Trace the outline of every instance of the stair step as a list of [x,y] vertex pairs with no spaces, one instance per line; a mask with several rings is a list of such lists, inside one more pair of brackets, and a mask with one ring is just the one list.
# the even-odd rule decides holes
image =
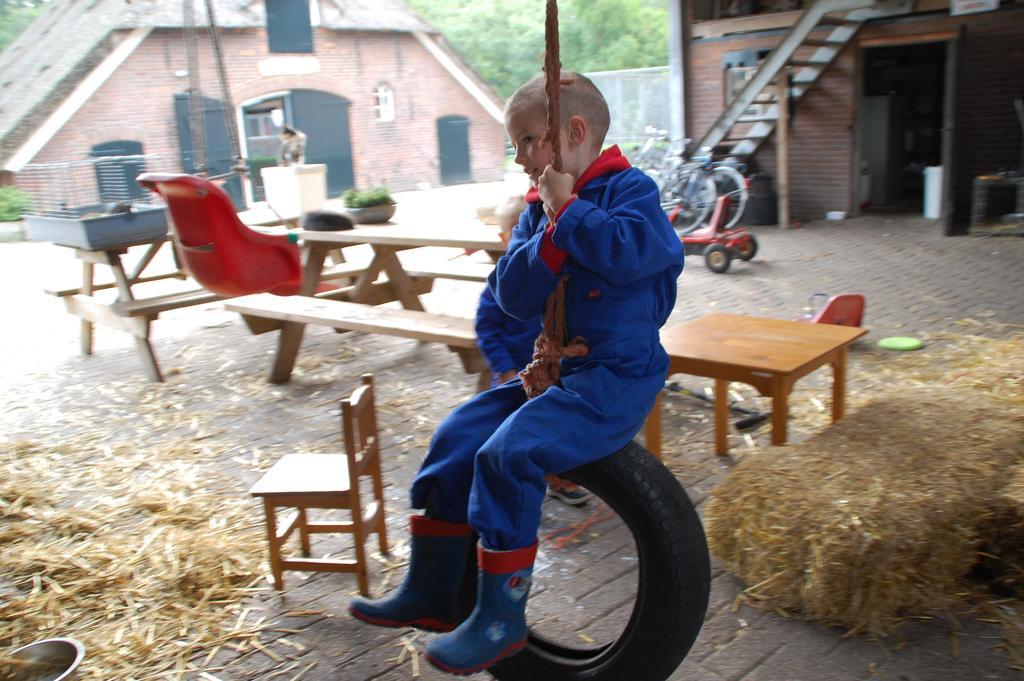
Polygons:
[[797,67],[826,67],[828,64],[828,62],[819,61],[815,61],[801,60],[792,59],[788,61],[789,65]]
[[716,155],[726,155],[741,159],[748,157],[751,154],[743,152],[736,152],[735,149],[738,143],[734,141],[726,141],[724,139],[715,145]]
[[752,116],[750,117],[741,117],[737,119],[736,123],[745,123],[768,122],[776,122],[779,118],[776,116]]
[[831,47],[840,48],[845,45],[845,41],[834,41],[814,39],[805,39],[801,44],[801,46],[812,47]]
[[842,18],[824,17],[816,23],[816,27],[849,27],[860,26],[863,22],[860,20]]
[[758,136],[746,136],[732,137],[728,136],[723,138],[722,142],[730,142],[753,141],[761,141],[766,139],[769,137],[766,135],[762,135]]

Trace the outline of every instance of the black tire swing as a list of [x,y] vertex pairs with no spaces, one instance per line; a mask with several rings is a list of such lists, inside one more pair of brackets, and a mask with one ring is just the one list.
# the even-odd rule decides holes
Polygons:
[[[694,506],[673,474],[636,441],[608,456],[559,475],[586,488],[615,512],[631,532],[637,549],[638,581],[635,603],[625,627],[614,641],[590,647],[571,647],[550,640],[531,629],[526,649],[486,670],[496,679],[506,681],[664,681],[676,670],[696,640],[706,612],[710,589],[710,560],[702,524]],[[561,68],[558,52],[557,0],[547,0],[545,71],[548,100],[548,130],[545,135],[555,150],[554,167],[560,169],[558,130],[560,123],[558,96]],[[544,338],[561,340],[565,314],[557,314],[565,284],[564,279],[547,304],[545,331],[537,342],[540,350]],[[556,372],[550,381],[557,380],[558,357],[548,358],[546,368]],[[563,356],[572,352],[575,342],[568,347],[556,348]],[[532,387],[523,379],[529,395]],[[542,384],[537,395],[547,386]]]
[[503,681],[664,681],[676,670],[696,640],[706,613],[710,588],[710,562],[703,528],[697,512],[674,475],[643,447],[635,442],[604,458],[559,475],[586,488],[616,512],[634,537],[638,559],[638,580],[636,600],[628,622],[616,640],[599,646],[572,647],[548,640],[531,629],[526,649],[488,669],[491,676]]

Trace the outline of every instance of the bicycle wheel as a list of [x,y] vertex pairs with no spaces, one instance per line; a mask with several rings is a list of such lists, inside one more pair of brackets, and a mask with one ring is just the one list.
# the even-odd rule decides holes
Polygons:
[[[599,526],[596,522],[578,534],[581,540],[556,554],[542,541],[542,558],[552,567],[535,572],[535,594],[528,609],[529,637],[526,649],[487,670],[498,681],[619,681],[630,678],[663,681],[675,671],[698,636],[706,612],[710,586],[710,564],[702,523],[687,495],[673,475],[639,444],[632,442],[614,454],[560,475],[586,488],[610,509]],[[588,578],[589,571],[576,572],[572,562],[589,557],[597,579]],[[560,599],[546,608],[544,598]],[[589,615],[581,615],[589,604],[595,607]],[[612,582],[597,586],[611,577]]]
[[689,186],[690,178],[685,176],[678,184],[668,184],[662,195],[662,205],[672,216],[672,224],[677,233],[681,237],[695,230],[704,224],[712,210],[716,196],[716,187],[711,175],[706,175],[693,186]]
[[643,172],[655,182],[659,192],[659,197],[665,193],[666,182],[665,174],[660,170],[656,168],[644,168]]
[[730,201],[727,210],[727,217],[721,229],[728,229],[734,226],[740,219],[744,211],[748,197],[748,191],[746,185],[746,178],[732,166],[720,165],[713,168],[712,175],[715,187],[716,197],[723,196],[730,196]]

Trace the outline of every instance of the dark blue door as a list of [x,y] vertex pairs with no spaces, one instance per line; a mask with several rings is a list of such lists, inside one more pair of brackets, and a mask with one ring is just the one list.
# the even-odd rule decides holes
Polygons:
[[472,181],[470,169],[469,126],[469,121],[467,117],[454,115],[437,118],[437,129],[440,159],[440,181],[444,185],[467,183]]
[[306,0],[265,0],[266,22],[270,53],[310,53],[314,51],[309,4]]
[[104,204],[132,201],[144,197],[147,193],[134,179],[146,171],[145,161],[142,157],[143,146],[139,141],[125,140],[114,140],[95,145],[90,151],[90,156],[98,159],[94,165],[100,202]]
[[305,160],[307,164],[325,164],[327,168],[327,196],[337,196],[343,191],[354,186],[353,163],[349,130],[349,101],[328,92],[298,89],[290,92],[291,116],[293,126],[307,135]]
[[[233,152],[229,140],[226,115],[222,101],[203,96],[203,121],[206,141],[205,148],[209,175],[219,175],[230,171],[233,163]],[[195,153],[190,112],[189,93],[174,94],[176,118],[182,166],[186,173],[196,173]],[[245,207],[240,177],[236,175],[221,186],[229,195],[236,208],[240,209]]]

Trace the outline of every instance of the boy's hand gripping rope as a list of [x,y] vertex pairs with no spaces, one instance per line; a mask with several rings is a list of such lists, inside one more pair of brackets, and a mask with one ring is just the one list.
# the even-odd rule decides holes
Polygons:
[[[531,399],[544,393],[547,388],[558,381],[560,373],[560,360],[564,357],[582,357],[587,355],[589,349],[585,340],[577,336],[566,344],[566,325],[565,298],[568,279],[567,275],[562,277],[546,302],[543,332],[536,338],[533,360],[520,374],[527,397]],[[547,0],[545,31],[546,48],[544,61],[545,89],[547,104],[547,128],[542,139],[553,149],[552,167],[560,173],[562,167],[560,151],[560,108],[561,66],[559,55],[557,0]]]

